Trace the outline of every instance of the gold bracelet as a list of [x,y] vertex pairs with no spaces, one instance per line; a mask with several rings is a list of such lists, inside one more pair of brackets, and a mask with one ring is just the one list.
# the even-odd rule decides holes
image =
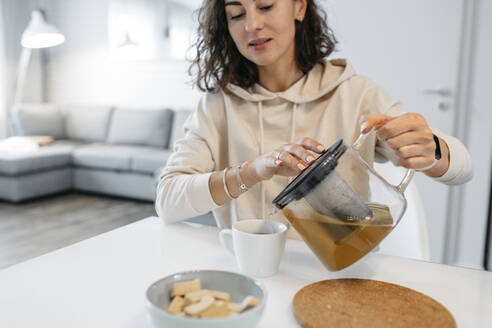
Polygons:
[[231,199],[235,199],[230,193],[228,189],[228,187],[226,183],[226,175],[229,168],[230,167],[226,167],[224,170],[223,177],[223,184],[226,195]]

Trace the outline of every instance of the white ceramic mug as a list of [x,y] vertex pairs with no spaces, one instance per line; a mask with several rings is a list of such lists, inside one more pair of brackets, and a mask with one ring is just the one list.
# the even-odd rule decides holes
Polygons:
[[289,227],[289,222],[283,223],[271,220],[254,219],[240,221],[234,224],[232,229],[225,229],[221,230],[219,235],[221,244],[235,255],[239,268],[243,273],[257,277],[267,277],[276,274],[284,251],[287,231]]

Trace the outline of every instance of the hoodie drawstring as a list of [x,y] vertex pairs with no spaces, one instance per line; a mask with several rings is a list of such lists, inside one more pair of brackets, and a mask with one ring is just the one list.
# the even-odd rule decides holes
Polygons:
[[[260,131],[260,139],[259,148],[260,156],[263,155],[264,151],[264,137],[263,116],[263,112],[262,103],[260,100],[258,103],[258,120]],[[262,180],[261,185],[261,210],[262,218],[266,218],[265,211],[266,194],[265,189],[264,183]]]
[[[290,143],[294,143],[295,142],[296,124],[296,113],[298,108],[298,104],[296,103],[294,103],[293,107],[291,123],[291,128]],[[295,177],[290,177],[287,180],[289,184],[293,179]]]
[[[258,103],[258,123],[260,130],[260,135],[259,150],[260,156],[264,154],[264,137],[263,114],[263,110],[262,103],[260,100]],[[298,109],[298,104],[294,102],[293,107],[291,125],[290,143],[294,143],[295,139],[296,127],[296,113]],[[263,180],[260,187],[261,193],[261,210],[262,218],[266,218],[266,214],[265,209],[266,205],[266,192]],[[293,179],[289,178],[289,182]]]
[[291,130],[290,143],[294,143],[295,139],[295,134],[296,126],[295,122],[296,116],[296,112],[298,108],[298,104],[296,103],[294,103],[293,108],[291,126]]

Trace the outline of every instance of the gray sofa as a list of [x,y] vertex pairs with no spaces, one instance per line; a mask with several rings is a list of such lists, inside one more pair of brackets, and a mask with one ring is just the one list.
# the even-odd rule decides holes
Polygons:
[[48,146],[44,146],[35,151],[21,154],[0,153],[0,199],[15,202],[66,191],[71,189],[151,201],[155,200],[155,189],[158,172],[165,164],[171,152],[170,145],[183,134],[182,126],[190,111],[175,111],[167,109],[146,110],[142,109],[116,108],[108,106],[59,106],[48,104],[26,104],[14,108],[11,121],[11,130],[13,135],[47,135],[55,137],[55,142]]

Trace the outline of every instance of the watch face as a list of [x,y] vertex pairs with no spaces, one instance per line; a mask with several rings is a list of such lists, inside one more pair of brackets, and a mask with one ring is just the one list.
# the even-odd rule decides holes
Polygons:
[[440,160],[441,158],[441,151],[439,139],[434,133],[433,136],[436,146],[435,155],[435,159]]

